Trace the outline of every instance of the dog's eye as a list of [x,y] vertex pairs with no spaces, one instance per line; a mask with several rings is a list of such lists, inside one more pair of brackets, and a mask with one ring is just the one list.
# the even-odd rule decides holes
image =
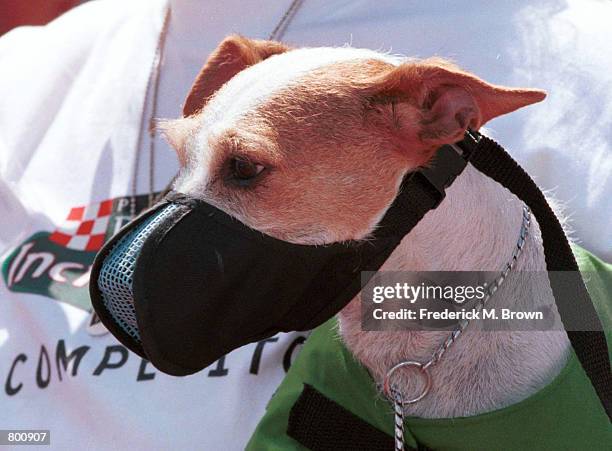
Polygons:
[[231,166],[232,174],[234,178],[240,181],[248,181],[254,178],[258,175],[264,170],[264,166],[250,161],[246,159],[238,158],[234,158],[231,162]]

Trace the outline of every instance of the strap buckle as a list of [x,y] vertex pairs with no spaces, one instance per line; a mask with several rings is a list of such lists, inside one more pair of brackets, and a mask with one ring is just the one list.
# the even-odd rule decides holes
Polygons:
[[444,145],[438,149],[431,162],[429,167],[420,169],[418,173],[429,183],[438,194],[438,198],[433,208],[437,208],[444,199],[446,195],[446,189],[451,186],[455,179],[463,172],[475,150],[482,136],[478,132],[468,129],[465,133],[463,140],[454,144]]

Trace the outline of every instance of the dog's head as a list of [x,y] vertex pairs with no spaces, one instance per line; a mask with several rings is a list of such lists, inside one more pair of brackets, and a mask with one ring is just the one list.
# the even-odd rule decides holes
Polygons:
[[367,50],[347,48],[315,48],[291,49],[277,42],[250,40],[236,35],[224,40],[202,68],[185,102],[183,118],[162,123],[165,135],[178,153],[182,168],[175,187],[179,191],[204,199],[250,226],[277,238],[296,243],[316,244],[368,237],[396,195],[401,179],[406,172],[427,164],[438,146],[460,140],[468,127],[476,130],[491,119],[543,99],[546,95],[540,90],[508,88],[489,84],[443,60],[407,60]]

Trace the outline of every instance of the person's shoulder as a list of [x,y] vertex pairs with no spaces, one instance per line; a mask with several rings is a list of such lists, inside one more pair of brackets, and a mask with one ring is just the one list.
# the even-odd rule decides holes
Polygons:
[[98,0],[85,3],[72,9],[46,25],[42,26],[24,26],[16,28],[0,37],[0,62],[1,66],[24,63],[27,67],[27,59],[35,59],[37,55],[55,51],[63,57],[68,57],[76,53],[86,53],[98,39],[136,17],[148,7],[146,0]]
[[128,57],[141,38],[143,30],[154,29],[163,16],[162,12],[168,0],[95,0],[77,7],[44,26],[18,28],[0,37],[0,137],[0,170],[10,156],[34,151],[32,147],[37,145],[57,116],[68,95],[80,96],[89,91],[99,77],[106,77],[108,68],[113,66],[115,59],[121,62]]

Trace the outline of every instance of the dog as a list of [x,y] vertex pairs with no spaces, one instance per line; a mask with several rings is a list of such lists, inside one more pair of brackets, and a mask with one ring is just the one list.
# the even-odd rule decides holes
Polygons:
[[[344,48],[314,48],[292,49],[281,43],[230,36],[213,52],[199,74],[185,102],[183,118],[161,122],[159,126],[176,152],[182,167],[174,189],[202,199],[267,235],[294,243],[315,245],[347,240],[366,240],[393,200],[405,173],[427,165],[438,147],[460,141],[468,127],[476,131],[492,119],[545,99],[542,90],[495,86],[442,59],[412,60],[364,49]],[[405,407],[405,414],[426,418],[448,418],[478,415],[520,402],[548,384],[563,369],[572,348],[564,331],[507,331],[492,333],[467,330],[431,372],[433,379],[441,381],[424,400]],[[441,206],[426,215],[383,265],[382,271],[485,271],[501,269],[513,251],[521,223],[523,203],[506,189],[469,166],[447,192],[447,198]],[[405,360],[426,361],[448,334],[443,331],[363,332],[359,295],[338,316],[340,336],[346,346],[379,385],[392,365]],[[534,298],[555,305],[549,285],[535,281],[531,287],[509,281],[496,296],[496,306],[529,309]],[[538,223],[534,219],[516,271],[546,271],[546,266]],[[414,392],[414,380],[407,372],[397,376],[398,389],[406,393]]]

